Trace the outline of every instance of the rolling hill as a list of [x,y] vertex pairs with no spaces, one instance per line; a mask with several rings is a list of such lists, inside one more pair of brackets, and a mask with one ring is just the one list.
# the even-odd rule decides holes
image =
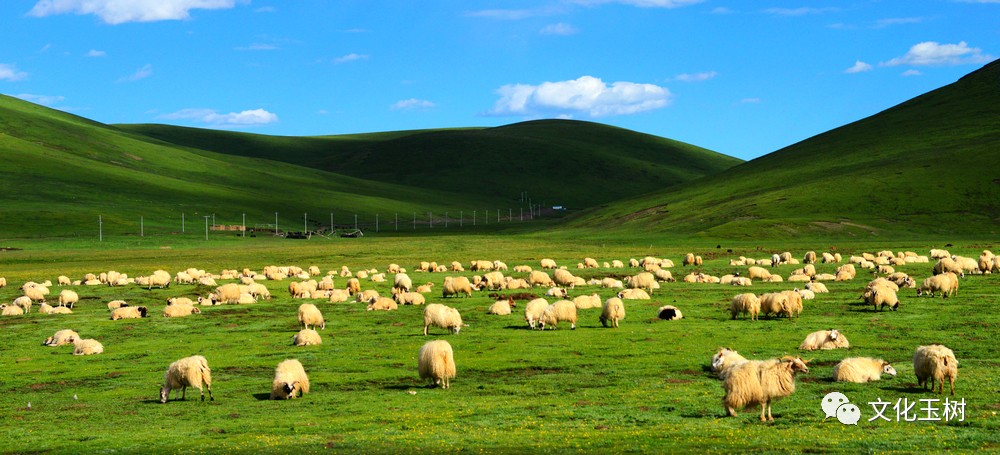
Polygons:
[[607,229],[634,230],[640,227],[647,232],[743,239],[822,235],[867,237],[876,236],[970,236],[995,238],[1000,231],[1000,61],[995,61],[949,85],[927,93],[872,116],[816,136],[751,161],[685,185],[588,211],[571,220],[568,226],[582,230]]
[[562,120],[540,120],[492,128],[442,129],[321,137],[280,137],[162,125],[116,125],[122,129],[183,146],[223,153],[275,160],[366,179],[465,194],[479,198],[498,199],[518,203],[523,190],[537,203],[583,208],[657,190],[708,175],[739,164],[741,160],[683,143],[597,123]]

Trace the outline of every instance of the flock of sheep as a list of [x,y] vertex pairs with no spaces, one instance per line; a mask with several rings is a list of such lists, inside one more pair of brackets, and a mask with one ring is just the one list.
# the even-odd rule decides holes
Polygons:
[[[742,257],[730,260],[730,266],[748,268],[719,278],[695,270],[682,278],[684,282],[750,287],[756,281],[805,283],[790,290],[761,294],[741,292],[732,298],[729,309],[732,320],[742,315],[752,321],[764,316],[793,318],[803,312],[803,302],[829,291],[823,281],[847,281],[855,279],[860,268],[877,276],[865,285],[859,298],[876,309],[898,310],[900,288],[916,288],[916,295],[951,297],[957,293],[961,276],[1000,272],[1000,258],[986,249],[978,260],[956,256],[942,250],[931,250],[929,257],[910,252],[864,253],[844,261],[839,254],[807,252],[799,267],[786,278],[770,271],[782,264],[800,264],[788,251],[758,260]],[[193,300],[187,297],[170,297],[163,309],[163,316],[173,318],[201,314],[199,306],[225,304],[250,304],[271,298],[271,290],[262,283],[290,280],[287,289],[291,298],[366,303],[368,311],[393,311],[401,305],[423,305],[424,336],[433,326],[457,335],[465,325],[459,310],[441,303],[428,303],[425,294],[433,294],[433,281],[416,287],[404,268],[391,263],[383,274],[374,269],[352,272],[346,266],[323,275],[318,267],[266,266],[261,273],[251,270],[224,270],[218,276],[192,268],[173,274],[160,270],[149,275],[132,278],[115,271],[87,275],[74,282],[64,275],[57,278],[58,286],[141,286],[149,289],[196,283],[216,287],[211,293]],[[647,299],[665,283],[676,281],[668,269],[674,267],[673,261],[654,257],[628,260],[628,267],[642,270],[629,274],[585,280],[550,259],[539,260],[540,270],[521,264],[512,269],[522,277],[503,274],[509,270],[504,261],[470,261],[471,278],[463,275],[443,277],[440,290],[441,300],[471,296],[474,292],[546,289],[545,298],[527,292],[499,297],[486,311],[492,315],[511,315],[519,299],[527,300],[523,311],[525,323],[532,329],[556,329],[561,323],[575,329],[581,309],[601,308],[599,319],[604,327],[617,328],[626,315],[625,300]],[[711,358],[711,367],[723,381],[725,413],[736,416],[736,410],[754,404],[761,406],[760,420],[772,420],[771,403],[795,392],[795,373],[808,373],[808,361],[790,355],[779,359],[748,360],[732,349],[722,348]],[[942,391],[946,379],[953,395],[958,363],[953,351],[942,345],[917,346],[912,363],[919,385]],[[62,288],[54,307],[47,300],[52,282],[26,282],[20,287],[23,295],[0,307],[3,316],[24,315],[37,303],[41,314],[70,314],[80,298],[76,291]],[[206,388],[212,401],[211,372],[205,356],[189,356],[168,365],[159,399],[166,404],[172,391],[180,390],[184,400],[187,386],[199,389],[203,401]],[[418,352],[418,375],[430,385],[448,388],[457,371],[452,347],[445,339],[425,343]],[[833,369],[834,380],[863,383],[880,379],[882,374],[895,375],[897,370],[882,359],[859,357],[842,359]],[[290,358],[276,366],[270,398],[275,399],[295,398],[309,392],[309,379],[301,362]],[[302,329],[291,340],[297,346],[323,344],[319,331],[327,325],[319,306],[310,302],[298,306],[298,321]],[[102,354],[103,345],[95,339],[85,339],[73,330],[60,330],[42,343],[46,346],[74,345],[74,355]],[[845,335],[834,328],[808,334],[798,349],[808,351],[851,347]],[[150,309],[118,300],[107,302],[111,320],[148,318]],[[929,262],[937,258],[930,275],[917,288],[915,279],[893,268],[911,263]],[[446,265],[420,261],[414,272],[465,273],[465,265],[456,261]],[[616,295],[603,301],[597,293],[581,294],[569,300],[569,292],[589,286],[616,290]],[[362,289],[363,280],[373,283],[387,282],[386,273],[393,274],[391,296],[382,296],[376,289]],[[683,318],[680,308],[666,304],[655,311],[658,319],[675,320]],[[817,274],[815,263],[839,263],[834,274]],[[687,253],[681,264],[698,268],[703,264],[702,257]],[[585,258],[575,268],[594,269],[602,267],[594,258]],[[627,269],[622,260],[602,263],[605,269]],[[333,280],[346,278],[346,284],[338,289]],[[217,279],[234,281],[218,286]],[[7,285],[6,279],[0,277],[0,288]]]

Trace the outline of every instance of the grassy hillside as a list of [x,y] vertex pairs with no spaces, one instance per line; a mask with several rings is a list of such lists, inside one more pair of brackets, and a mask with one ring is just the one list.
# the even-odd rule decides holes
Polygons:
[[619,227],[626,231],[640,226],[645,230],[726,238],[774,238],[812,234],[844,236],[897,235],[963,235],[995,237],[1000,231],[1000,114],[1000,62],[993,62],[949,85],[923,95],[875,115],[809,139],[683,187],[619,203],[583,215],[572,224],[580,229]]
[[117,125],[122,129],[181,145],[222,153],[278,160],[361,178],[519,202],[521,193],[526,190],[534,202],[578,208],[587,207],[657,190],[712,174],[740,163],[740,160],[687,144],[596,123],[560,120],[542,120],[491,128],[448,129],[320,137],[280,137],[160,125]]
[[239,224],[245,212],[249,223],[273,223],[275,212],[279,212],[279,225],[303,227],[303,213],[314,213],[316,223],[327,225],[330,211],[339,212],[346,223],[348,214],[358,213],[364,221],[376,213],[443,211],[453,208],[501,206],[495,198],[458,194],[356,178],[279,162],[189,149],[126,132],[96,122],[0,95],[0,149],[4,160],[0,168],[0,199],[4,216],[0,217],[0,237],[96,235],[98,214],[103,216],[105,233],[128,231],[138,235],[141,215],[147,230],[181,231],[180,214],[185,213],[188,229],[204,224],[203,215],[216,214],[218,224]]

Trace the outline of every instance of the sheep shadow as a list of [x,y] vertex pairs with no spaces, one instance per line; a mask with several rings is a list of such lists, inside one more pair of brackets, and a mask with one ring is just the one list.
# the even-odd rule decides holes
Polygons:
[[531,327],[525,324],[526,325],[509,325],[505,327],[506,329],[511,330],[529,330],[527,331],[533,330],[537,330],[535,329],[531,329]]
[[252,395],[256,400],[261,401],[267,401],[271,399],[271,396],[269,392],[265,393],[257,393]]
[[886,390],[891,390],[900,393],[915,394],[928,393],[929,390],[920,386],[916,384],[908,383],[910,384],[901,384],[897,386],[883,388]]

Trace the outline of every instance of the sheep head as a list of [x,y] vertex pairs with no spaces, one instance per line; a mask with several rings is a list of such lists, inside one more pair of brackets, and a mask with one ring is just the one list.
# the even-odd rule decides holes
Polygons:
[[883,361],[882,368],[882,372],[883,374],[887,374],[892,376],[896,376],[897,373],[893,366],[888,362]]
[[809,371],[807,364],[810,361],[804,360],[799,357],[784,356],[781,360],[788,363],[788,366],[793,373],[796,372],[808,373]]
[[169,395],[169,392],[166,386],[165,386],[160,389],[160,402],[163,403],[167,403]]
[[829,338],[832,340],[837,340],[839,336],[839,331],[835,329],[832,329],[829,334]]

